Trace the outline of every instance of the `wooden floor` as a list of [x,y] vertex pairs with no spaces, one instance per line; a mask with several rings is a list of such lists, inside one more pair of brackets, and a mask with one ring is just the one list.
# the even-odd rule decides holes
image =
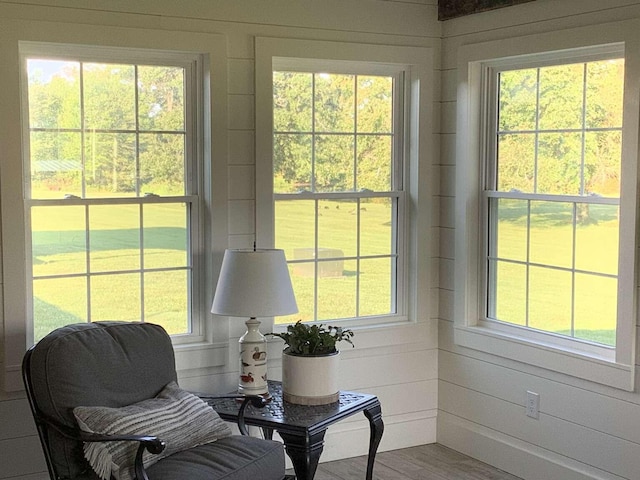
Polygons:
[[[374,470],[374,480],[520,480],[519,478],[464,455],[438,444],[431,444],[399,450],[378,453]],[[324,463],[320,464],[315,476],[315,480],[364,480],[366,469],[366,456]]]

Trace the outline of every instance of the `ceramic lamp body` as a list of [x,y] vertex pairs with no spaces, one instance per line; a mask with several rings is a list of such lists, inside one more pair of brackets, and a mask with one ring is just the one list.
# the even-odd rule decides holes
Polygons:
[[284,353],[282,358],[283,390],[284,400],[291,403],[307,405],[320,405],[332,403],[338,401],[339,397],[338,380],[339,352],[333,354],[317,356],[301,356]]
[[255,319],[251,319],[246,322],[247,328],[247,332],[239,339],[240,367],[240,371],[238,389],[238,393],[246,395],[268,395],[267,378],[267,355],[266,348],[267,346],[265,338],[259,331],[260,322]]

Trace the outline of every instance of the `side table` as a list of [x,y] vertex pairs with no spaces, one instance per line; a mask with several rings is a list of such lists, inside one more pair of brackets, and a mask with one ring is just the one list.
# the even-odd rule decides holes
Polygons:
[[[370,435],[366,476],[366,480],[372,480],[375,457],[384,429],[380,402],[376,396],[357,392],[341,391],[339,401],[331,404],[318,406],[306,406],[283,402],[281,382],[269,380],[268,385],[273,400],[263,408],[246,407],[245,422],[249,425],[261,427],[266,437],[271,439],[275,429],[284,441],[285,449],[293,464],[297,480],[313,480],[324,445],[324,438],[327,428],[331,425],[358,412],[363,412],[370,424]],[[224,420],[236,422],[239,406],[236,400],[202,397]]]

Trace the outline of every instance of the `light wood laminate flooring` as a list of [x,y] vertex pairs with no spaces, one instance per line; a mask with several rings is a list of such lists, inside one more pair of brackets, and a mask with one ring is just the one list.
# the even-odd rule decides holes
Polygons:
[[[520,480],[519,478],[448,448],[438,444],[430,444],[404,449],[377,453],[374,471],[374,480]],[[319,465],[314,480],[364,480],[366,470],[366,456],[323,463]]]

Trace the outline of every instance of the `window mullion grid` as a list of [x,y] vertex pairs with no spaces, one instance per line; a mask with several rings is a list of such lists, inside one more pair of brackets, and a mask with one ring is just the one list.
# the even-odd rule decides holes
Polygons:
[[[533,192],[536,193],[538,192],[538,170],[537,172],[539,149],[539,140],[540,130],[539,126],[540,114],[540,68],[536,68],[536,95],[535,118],[534,150],[534,160],[533,173],[534,175]],[[528,296],[528,289],[527,294]]]
[[91,314],[92,310],[91,307],[92,302],[91,289],[92,276],[91,267],[91,245],[90,222],[90,213],[89,204],[84,205],[85,223],[85,250],[86,272],[87,306],[87,321],[91,323]]
[[[81,139],[81,161],[82,165],[81,182],[81,198],[86,199],[86,182],[85,169],[86,165],[85,150],[85,143],[87,127],[86,123],[84,85],[84,62],[79,62],[79,69],[80,106],[80,115],[81,127],[80,131]],[[89,204],[84,205],[85,229],[85,248],[86,282],[86,295],[87,301],[86,310],[86,317],[88,322],[92,321],[91,314],[92,310],[91,306],[92,304],[91,285],[92,281],[91,270],[91,253],[90,216],[90,211]]]
[[[486,122],[484,126],[485,138],[483,149],[485,157],[483,177],[484,181],[483,191],[498,191],[499,145],[500,134],[499,125],[500,86],[500,73],[492,69],[488,69],[486,77],[486,93],[485,102]],[[491,260],[497,258],[497,232],[498,228],[497,207],[498,199],[494,199],[485,195],[482,201],[482,207],[485,224],[481,249],[483,257],[483,280],[486,284],[483,296],[483,307],[484,315],[488,318],[496,318],[496,307],[497,287],[496,278],[497,260]]]
[[[319,268],[318,262],[319,240],[319,200],[315,198],[314,205],[314,277],[313,300],[313,322],[318,318],[318,290]],[[316,73],[312,73],[311,112],[312,117],[311,130],[311,177],[310,181],[311,185],[311,192],[316,193],[316,178],[315,174],[316,154]]]
[[318,306],[319,274],[318,253],[319,255],[319,200],[317,197],[314,201],[314,303],[313,301],[314,308],[313,317],[313,321],[316,321],[318,317]]
[[[584,62],[583,67],[582,98],[581,121],[581,150],[580,173],[580,186],[579,195],[583,197],[586,193],[585,186],[585,173],[586,131],[587,127],[586,122],[587,83],[587,73],[588,65]],[[575,328],[576,289],[576,248],[577,234],[578,212],[578,203],[573,201],[572,238],[571,298],[571,337],[576,337]]]
[[[135,136],[135,171],[136,177],[135,182],[136,194],[139,198],[141,194],[140,175],[140,136],[139,113],[139,68],[137,64],[134,67],[134,114]],[[145,302],[144,257],[144,213],[143,215],[144,206],[140,202],[139,209],[139,246],[140,268],[140,303],[141,321],[145,320]]]
[[[358,142],[359,138],[358,131],[358,75],[354,75],[354,95],[353,114],[354,118],[353,127],[353,186],[355,192],[359,189],[358,175]],[[360,251],[360,236],[361,214],[361,200],[359,197],[356,204],[357,205],[356,228],[356,294],[355,303],[356,309],[355,316],[359,318],[360,304],[360,276],[361,272]]]

